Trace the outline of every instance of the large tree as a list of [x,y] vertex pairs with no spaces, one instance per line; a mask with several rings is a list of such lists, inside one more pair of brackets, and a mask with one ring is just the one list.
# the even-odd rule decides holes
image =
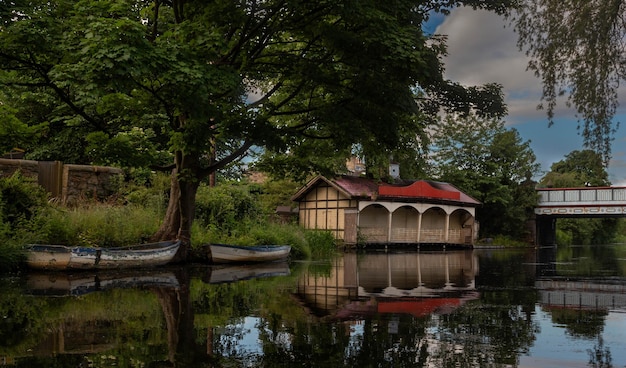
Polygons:
[[546,109],[551,125],[555,117],[555,111],[559,97],[565,95],[567,105],[575,107],[579,120],[579,128],[586,147],[601,154],[605,166],[610,158],[613,135],[619,125],[614,120],[618,103],[618,90],[620,83],[626,76],[626,65],[623,61],[626,54],[623,41],[626,35],[626,4],[621,0],[519,0],[518,12],[514,19],[516,31],[519,35],[519,46],[527,52],[531,59],[529,67],[543,81],[543,102],[542,107]]
[[[444,79],[441,58],[446,49],[442,39],[425,35],[421,27],[433,11],[445,11],[446,7],[464,4],[505,13],[510,1],[323,0],[309,1],[274,0],[154,1],[120,0],[37,0],[3,3],[0,7],[0,84],[3,89],[3,105],[12,106],[14,119],[28,126],[47,122],[47,129],[31,151],[31,158],[91,162],[104,152],[121,160],[131,158],[172,171],[170,202],[164,221],[155,238],[180,238],[185,242],[179,257],[186,258],[198,184],[207,176],[246,154],[253,145],[277,152],[302,152],[296,149],[313,141],[326,141],[324,153],[344,153],[355,144],[381,151],[395,148],[403,133],[424,131],[440,108],[497,117],[505,112],[499,85],[465,87]],[[151,153],[134,158],[146,148]],[[164,152],[170,152],[171,162],[166,162]]]
[[482,202],[475,215],[481,224],[481,236],[507,235],[520,238],[527,235],[526,222],[530,219],[537,201],[537,196],[531,178],[538,173],[539,165],[528,141],[523,141],[518,132],[514,129],[505,127],[503,121],[496,119],[482,119],[472,116],[463,118],[449,114],[433,133],[432,176],[440,180],[452,183],[465,192]]
[[539,182],[539,186],[544,187],[554,187],[559,188],[590,186],[608,186],[611,184],[608,178],[608,174],[603,165],[602,156],[598,153],[592,150],[575,150],[566,155],[563,160],[553,163],[550,170]]

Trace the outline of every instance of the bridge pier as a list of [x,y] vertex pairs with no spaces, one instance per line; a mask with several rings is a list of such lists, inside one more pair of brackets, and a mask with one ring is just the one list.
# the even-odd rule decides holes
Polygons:
[[543,246],[551,246],[556,245],[556,217],[550,216],[537,216],[535,222],[536,220],[536,244]]

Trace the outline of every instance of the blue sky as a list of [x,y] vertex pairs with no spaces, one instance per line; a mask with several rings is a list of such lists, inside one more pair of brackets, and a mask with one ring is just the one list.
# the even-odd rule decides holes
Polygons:
[[[459,8],[452,11],[450,15],[445,17],[436,15],[426,29],[437,34],[447,35],[448,56],[445,60],[446,77],[466,85],[478,85],[491,82],[500,83],[503,87],[509,114],[504,120],[507,126],[515,128],[524,140],[529,141],[543,172],[547,172],[552,164],[563,159],[571,151],[584,149],[582,137],[578,134],[577,125],[573,110],[567,108],[563,102],[557,107],[554,125],[549,128],[545,112],[537,110],[541,95],[541,83],[532,73],[526,70],[528,60],[524,53],[517,48],[517,37],[512,28],[501,16],[485,11],[476,11],[470,8]],[[609,179],[614,186],[626,186],[626,132],[624,127],[619,127],[612,145],[612,159],[608,166]],[[616,119],[624,122],[626,101],[622,92],[621,106]]]

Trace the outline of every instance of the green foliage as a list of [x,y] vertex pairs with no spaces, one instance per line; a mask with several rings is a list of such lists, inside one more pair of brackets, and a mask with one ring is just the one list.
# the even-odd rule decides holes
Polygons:
[[95,132],[88,134],[85,140],[87,142],[86,151],[87,156],[91,162],[97,165],[112,165],[124,168],[144,168],[155,163],[160,163],[164,164],[171,161],[171,155],[166,152],[158,151],[152,141],[156,136],[152,128],[143,129],[138,127],[133,127],[128,131],[120,132],[111,138],[103,132]]
[[431,175],[439,180],[451,183],[461,190],[479,200],[482,204],[477,210],[476,216],[480,223],[481,237],[492,237],[496,235],[506,235],[522,239],[527,235],[526,221],[531,217],[537,201],[537,197],[531,177],[539,171],[539,165],[528,141],[524,142],[516,130],[505,128],[503,121],[481,119],[475,115],[463,118],[459,116],[447,116],[434,133]]
[[590,150],[585,150],[579,151],[575,150],[566,155],[565,159],[552,164],[551,169],[540,181],[539,185],[543,187],[571,187],[594,186],[609,186],[608,173],[605,168],[602,161],[602,156],[597,152]]
[[11,176],[4,178],[0,178],[0,214],[0,223],[5,223],[12,227],[17,226],[20,222],[31,221],[40,211],[48,206],[48,201],[47,194],[44,189],[31,179],[25,177],[18,171]]
[[[53,3],[42,1],[12,3],[5,6],[0,40],[0,80],[2,105],[11,106],[19,120],[30,127],[48,121],[48,134],[33,144],[29,157],[77,163],[96,162],[121,164],[129,167],[161,165],[166,157],[176,166],[179,181],[196,183],[244,156],[251,147],[261,147],[282,156],[287,153],[301,164],[293,173],[306,176],[320,169],[331,170],[344,162],[354,145],[360,145],[369,154],[380,156],[411,149],[416,136],[422,136],[440,110],[474,112],[481,116],[503,116],[505,109],[500,85],[465,87],[444,78],[442,61],[445,51],[444,38],[425,35],[422,26],[432,12],[446,12],[450,6],[465,4],[502,13],[510,6],[511,0],[485,1],[472,0],[445,2],[432,0],[422,3],[406,0],[393,2],[369,1],[356,4],[353,0],[314,2],[289,2],[273,0],[259,2],[205,1],[176,1],[60,0]],[[164,226],[169,230],[191,222]],[[183,200],[193,202],[193,196],[182,196]],[[185,203],[184,208],[194,208],[194,203]]]
[[49,206],[45,190],[32,180],[25,177],[18,171],[9,177],[0,178],[0,268],[2,272],[12,270],[22,259],[21,247],[27,242],[33,238],[34,233],[38,230],[37,221],[39,217]]
[[128,245],[140,243],[149,238],[158,228],[162,215],[151,208],[134,206],[112,206],[104,204],[95,204],[95,205],[66,209],[55,209],[49,211],[39,219],[36,243],[93,246],[101,246],[106,247]]
[[626,220],[622,218],[620,218],[616,226],[616,233],[614,237],[614,242],[619,243],[626,243]]
[[[604,167],[601,154],[590,150],[575,150],[566,155],[564,159],[553,164],[550,171],[539,182],[540,187],[563,187],[606,186],[610,185],[607,172]],[[614,241],[618,235],[619,223],[617,219],[566,219],[557,219],[557,234],[562,234],[562,243],[557,239],[557,244],[606,244]]]
[[[258,189],[260,192],[256,197],[264,213],[271,216],[275,214],[276,208],[279,206],[284,206],[295,207],[295,203],[290,199],[304,184],[286,179],[278,179],[276,180],[268,180],[261,184]],[[254,185],[252,185],[250,191],[255,190]]]
[[321,258],[328,257],[336,251],[336,242],[331,233],[303,229],[296,224],[280,224],[275,221],[275,205],[279,204],[284,205],[286,201],[290,202],[290,198],[298,187],[296,183],[286,180],[280,181],[269,181],[260,185],[242,185],[238,184],[220,185],[214,187],[200,186],[197,197],[197,219],[192,228],[192,243],[196,245],[211,243],[223,243],[241,245],[292,245],[291,256],[297,258]]
[[216,227],[223,231],[230,231],[243,221],[257,218],[262,212],[261,208],[255,198],[250,192],[247,186],[241,185],[221,185],[212,187],[201,185],[198,190],[196,197],[196,219],[205,224]]
[[565,230],[559,228],[557,223],[556,236],[556,243],[563,246],[566,245],[570,245],[574,244],[573,239],[573,234]]
[[608,244],[614,242],[618,236],[618,231],[620,227],[620,219],[611,218],[603,219],[594,218],[580,219],[572,219],[565,218],[557,220],[556,224],[557,230],[557,234],[562,233],[564,243],[559,242],[559,238],[557,236],[557,244],[562,245],[576,244],[579,245],[602,244]]
[[312,230],[307,230],[305,233],[305,238],[308,245],[311,250],[312,257],[317,258],[328,258],[333,255],[337,253],[337,246],[336,241],[332,233],[328,231]]
[[567,105],[573,105],[576,110],[579,121],[579,129],[587,148],[599,153],[605,165],[608,164],[611,151],[611,142],[617,127],[614,117],[619,104],[618,89],[626,74],[626,65],[622,62],[624,51],[622,40],[625,29],[623,20],[624,14],[624,6],[623,1],[521,0],[513,19],[519,39],[518,44],[530,56],[529,69],[536,73],[543,83],[543,106],[546,110],[550,126],[554,122],[557,103],[563,95],[567,95]]
[[16,116],[17,110],[4,105],[0,103],[0,120],[3,124],[0,124],[0,153],[8,152],[14,148],[24,148],[29,147],[36,138],[47,128],[47,124],[43,123],[30,126],[24,123]]
[[159,213],[163,213],[167,204],[170,187],[170,176],[160,173],[147,172],[144,170],[139,169],[137,170],[131,170],[130,174],[131,178],[121,189],[121,193],[127,203],[138,206],[151,208]]

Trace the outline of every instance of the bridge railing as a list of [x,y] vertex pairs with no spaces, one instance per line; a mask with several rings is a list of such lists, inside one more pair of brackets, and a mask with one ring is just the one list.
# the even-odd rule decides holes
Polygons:
[[620,205],[626,205],[626,187],[586,187],[582,188],[548,188],[536,189],[539,196],[538,206],[561,206],[584,205],[605,205],[609,204]]

